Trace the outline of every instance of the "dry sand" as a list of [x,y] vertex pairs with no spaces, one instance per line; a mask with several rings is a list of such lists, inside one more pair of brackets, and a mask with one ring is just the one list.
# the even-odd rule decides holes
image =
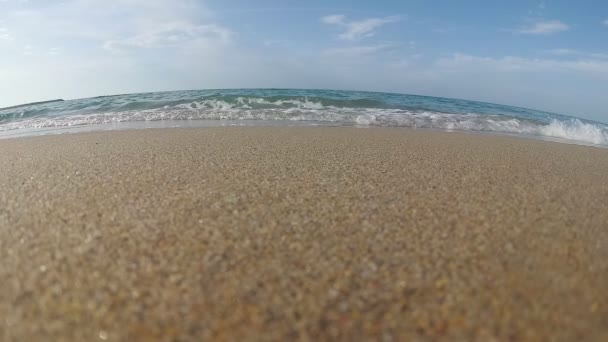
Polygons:
[[9,341],[248,340],[335,339],[429,340],[439,338],[473,340],[608,340],[608,150],[596,148],[502,137],[395,129],[314,128],[249,128],[174,129],[93,133],[5,140],[0,143],[0,340]]

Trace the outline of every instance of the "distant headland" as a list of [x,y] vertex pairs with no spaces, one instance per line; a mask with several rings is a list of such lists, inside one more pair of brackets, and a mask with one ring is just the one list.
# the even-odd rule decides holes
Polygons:
[[62,102],[65,100],[61,99],[54,99],[56,100],[52,100],[35,102],[24,104],[12,106],[0,108],[0,110],[14,109],[17,108],[35,105],[45,104],[57,102]]

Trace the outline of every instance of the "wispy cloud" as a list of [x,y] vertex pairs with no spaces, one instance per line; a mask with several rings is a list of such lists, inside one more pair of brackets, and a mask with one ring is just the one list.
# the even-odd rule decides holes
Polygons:
[[[183,1],[165,0],[148,1],[138,0],[117,0],[125,3],[118,10],[114,10],[110,13],[112,16],[119,15],[124,17],[120,30],[113,30],[110,37],[104,38],[103,47],[107,50],[114,52],[123,52],[127,50],[142,49],[161,49],[180,50],[193,49],[213,51],[218,49],[231,42],[234,33],[229,29],[215,22],[209,17],[208,12],[198,1],[187,0]],[[87,0],[97,2],[102,0]]]
[[538,21],[529,26],[516,30],[515,32],[523,34],[540,35],[548,35],[566,31],[570,30],[570,26],[558,20],[550,20],[548,21]]
[[[49,97],[84,97],[102,94],[203,87],[228,87],[221,75],[227,59],[235,54],[228,52],[232,47],[233,31],[222,25],[210,10],[199,0],[113,0],[110,5],[107,0],[73,0],[21,3],[16,0],[0,3],[0,27],[9,30],[0,32],[2,38],[7,33],[15,40],[11,43],[0,39],[0,69],[9,70],[0,76],[0,104],[11,104]],[[149,72],[150,65],[154,65],[154,73]],[[206,75],[203,81],[197,75]],[[85,82],[94,77],[95,82]]]
[[324,54],[334,56],[340,56],[357,57],[374,54],[383,51],[388,50],[394,47],[392,44],[377,44],[379,45],[357,46],[328,49],[324,51]]
[[553,49],[544,51],[545,52],[552,55],[561,56],[574,55],[578,55],[582,54],[582,52],[577,50],[565,48],[555,48],[557,49]]
[[222,38],[225,33],[220,33],[221,27],[215,24],[205,7],[196,0],[157,0],[153,1],[137,0],[114,0],[110,6],[106,0],[67,0],[42,6],[29,5],[7,12],[7,25],[0,26],[8,26],[15,35],[26,36],[43,42],[62,41],[67,44],[83,43],[87,45],[96,44],[100,47],[110,45],[136,47],[147,47],[167,45],[172,41],[179,42],[199,34],[207,38],[215,30]]
[[229,42],[232,35],[231,31],[220,26],[212,24],[200,25],[184,22],[173,22],[127,37],[119,39],[109,40],[104,43],[104,48],[114,51],[130,48],[154,48],[177,47],[196,42],[203,43],[207,43],[211,42],[220,44]]
[[571,57],[575,56],[580,57],[591,59],[608,59],[608,53],[602,52],[589,52],[572,49],[562,48],[558,48],[556,49],[546,50],[541,52],[556,56],[567,57]]
[[13,36],[10,33],[7,28],[0,27],[0,41],[10,41],[14,40]]
[[604,60],[588,58],[582,58],[570,60],[540,59],[536,59],[508,56],[500,58],[483,57],[457,53],[449,57],[439,59],[436,63],[440,67],[461,69],[464,66],[476,66],[476,68],[490,68],[496,70],[505,72],[522,71],[530,72],[557,71],[572,71],[586,73],[608,75],[608,61]]
[[606,19],[602,22],[603,25],[608,27],[608,18]]
[[[0,19],[0,42],[3,41],[10,41],[14,40],[13,36],[11,34],[8,29],[9,28],[4,27],[4,21]],[[0,2],[3,2],[3,0],[0,0]]]
[[288,47],[294,45],[291,41],[283,39],[267,39],[262,42],[263,47]]
[[373,36],[375,33],[376,29],[384,25],[397,22],[402,19],[398,16],[393,16],[378,18],[370,18],[358,21],[349,21],[345,15],[329,15],[320,19],[327,24],[341,26],[345,30],[338,37],[343,40],[348,40],[352,41]]
[[541,17],[545,11],[546,11],[547,7],[546,3],[544,1],[540,1],[537,5],[532,8],[528,10],[528,15],[533,16]]

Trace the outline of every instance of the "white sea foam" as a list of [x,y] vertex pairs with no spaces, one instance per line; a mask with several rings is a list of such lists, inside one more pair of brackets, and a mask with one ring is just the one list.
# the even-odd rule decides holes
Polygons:
[[184,104],[177,105],[178,108],[187,109],[214,109],[218,110],[241,109],[266,108],[279,108],[288,109],[292,108],[307,109],[319,109],[336,108],[329,106],[324,106],[322,103],[313,101],[307,98],[298,99],[274,100],[275,101],[264,98],[250,97],[237,97],[232,103],[221,99],[207,99]]
[[560,138],[570,140],[589,142],[598,145],[608,145],[608,129],[604,127],[604,128],[594,124],[585,123],[578,119],[573,119],[566,121],[559,121],[554,119],[549,125],[540,127],[540,131],[541,135]]
[[307,100],[279,100],[273,101],[261,98],[237,98],[236,101],[205,100],[163,108],[88,114],[73,114],[47,117],[49,116],[20,119],[0,124],[0,131],[62,127],[128,122],[181,120],[218,120],[241,121],[250,120],[302,122],[309,122],[317,124],[332,124],[370,126],[428,128],[446,130],[498,132],[565,139],[571,141],[599,145],[608,145],[608,128],[600,124],[587,123],[577,119],[554,120],[547,124],[541,122],[498,115],[464,114],[455,114],[427,111],[415,111],[399,109],[355,108],[338,108]]
[[365,115],[361,115],[357,116],[355,120],[356,124],[361,125],[370,125],[375,123],[376,121],[376,117],[375,115],[367,114],[363,114]]

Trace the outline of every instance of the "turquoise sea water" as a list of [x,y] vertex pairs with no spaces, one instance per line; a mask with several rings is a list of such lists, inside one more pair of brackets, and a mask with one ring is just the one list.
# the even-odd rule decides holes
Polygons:
[[202,90],[148,93],[108,96],[34,105],[0,110],[0,137],[46,134],[82,131],[148,127],[177,127],[233,125],[331,125],[367,127],[371,126],[425,128],[454,131],[474,131],[542,138],[577,143],[608,146],[608,125],[581,119],[541,111],[495,104],[443,98],[386,93],[322,90],[264,89],[232,89],[228,90]]

